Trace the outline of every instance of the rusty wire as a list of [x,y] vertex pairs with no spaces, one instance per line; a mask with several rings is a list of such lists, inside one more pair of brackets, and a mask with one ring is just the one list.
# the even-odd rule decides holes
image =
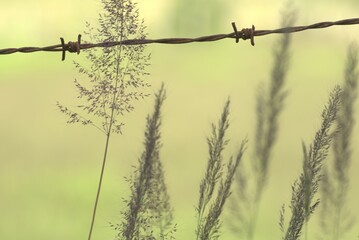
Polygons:
[[226,34],[220,34],[205,36],[194,38],[173,38],[151,39],[131,39],[120,41],[116,41],[96,43],[81,43],[81,35],[78,35],[77,42],[69,42],[65,45],[64,39],[60,37],[61,44],[44,47],[30,47],[14,48],[0,49],[0,55],[16,53],[16,52],[29,53],[40,51],[48,51],[53,52],[62,51],[62,59],[64,62],[66,51],[79,54],[81,49],[82,50],[99,47],[111,47],[119,45],[136,45],[157,43],[160,44],[183,44],[195,42],[208,42],[217,41],[228,38],[235,39],[238,44],[240,38],[241,40],[251,39],[251,45],[254,46],[254,36],[262,36],[270,34],[282,34],[298,32],[313,29],[320,29],[330,27],[336,25],[350,25],[359,24],[359,18],[352,18],[331,22],[327,21],[325,22],[321,22],[305,26],[300,26],[288,27],[271,30],[255,30],[254,24],[251,28],[244,28],[239,32],[234,22],[232,24],[233,32]]

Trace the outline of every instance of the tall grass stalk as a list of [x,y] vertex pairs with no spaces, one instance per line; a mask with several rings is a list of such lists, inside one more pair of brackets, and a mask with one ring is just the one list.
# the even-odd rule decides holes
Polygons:
[[[224,205],[230,194],[230,190],[236,170],[245,151],[246,141],[243,141],[235,160],[231,159],[227,166],[226,176],[223,176],[223,157],[222,153],[229,141],[225,137],[229,124],[228,118],[230,101],[228,100],[225,105],[220,119],[217,126],[212,123],[212,135],[207,139],[209,150],[209,157],[205,174],[200,185],[200,195],[198,205],[196,208],[197,218],[196,239],[205,240],[218,239],[220,235],[219,231],[221,226],[220,215],[222,214]],[[214,193],[218,183],[220,181],[216,197]]]
[[[145,49],[143,45],[133,46],[124,46],[120,45],[112,48],[94,49],[90,49],[85,53],[87,58],[90,62],[90,66],[75,63],[77,70],[90,81],[84,82],[74,81],[79,94],[78,98],[83,101],[73,110],[58,103],[59,110],[69,117],[68,123],[81,123],[84,125],[91,125],[103,133],[105,137],[105,146],[100,176],[88,238],[90,240],[92,235],[102,183],[110,140],[112,133],[121,133],[124,123],[119,119],[126,113],[134,110],[133,101],[143,98],[148,95],[142,91],[149,85],[142,79],[148,74],[146,70],[150,56],[145,53]],[[99,27],[95,29],[89,24],[86,25],[88,29],[85,33],[91,41],[95,42],[114,41],[120,41],[132,38],[146,38],[144,22],[139,20],[139,14],[135,4],[130,0],[102,0],[103,8],[104,11],[98,16]]]
[[[289,34],[281,36],[273,51],[274,63],[271,73],[270,83],[267,90],[260,89],[257,96],[255,142],[255,147],[254,158],[252,162],[248,173],[245,172],[243,167],[239,169],[236,185],[236,193],[231,202],[232,210],[231,212],[232,218],[238,220],[231,223],[231,228],[234,233],[240,232],[243,237],[249,240],[253,239],[257,221],[262,195],[268,181],[268,171],[274,146],[276,142],[279,130],[279,120],[280,114],[284,107],[284,103],[286,96],[285,86],[286,78],[289,66],[290,55],[289,51],[291,42],[291,38]],[[286,27],[293,25],[296,17],[296,11],[289,1],[282,13],[281,26]]]
[[163,84],[161,88],[155,96],[154,112],[147,117],[144,145],[144,150],[139,160],[139,165],[135,173],[135,177],[129,180],[131,188],[131,194],[130,198],[127,202],[127,209],[122,212],[123,218],[122,222],[115,227],[118,232],[116,239],[124,239],[128,240],[137,239],[165,239],[169,232],[165,232],[170,228],[172,221],[172,209],[170,205],[169,198],[164,179],[162,164],[160,160],[161,136],[160,130],[161,124],[161,108],[166,95]]
[[349,170],[351,163],[351,150],[352,146],[351,142],[354,125],[354,106],[357,95],[358,76],[358,46],[352,43],[348,48],[346,65],[341,106],[337,119],[337,123],[338,133],[334,136],[333,145],[334,161],[324,167],[323,181],[321,189],[321,199],[322,204],[320,209],[321,217],[321,226],[323,238],[335,240],[344,239],[346,234],[351,228],[354,218],[346,206],[349,183]]
[[[291,218],[287,229],[283,239],[288,240],[297,240],[301,238],[303,225],[306,225],[305,233],[305,237],[307,240],[307,230],[309,218],[319,204],[319,199],[315,199],[319,186],[322,174],[322,166],[327,156],[333,137],[334,133],[330,132],[332,126],[336,119],[340,104],[342,92],[339,86],[336,86],[330,94],[329,100],[322,113],[322,123],[320,129],[316,132],[314,140],[308,150],[304,143],[302,144],[304,157],[303,164],[303,171],[299,177],[292,186],[292,195],[290,207],[291,213]],[[282,231],[284,224],[284,212],[282,209],[280,219],[280,224]]]

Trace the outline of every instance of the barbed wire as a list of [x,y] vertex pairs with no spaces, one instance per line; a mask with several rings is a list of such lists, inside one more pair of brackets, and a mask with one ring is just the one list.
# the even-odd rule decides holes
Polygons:
[[284,34],[298,32],[313,29],[318,29],[327,28],[336,25],[352,25],[359,24],[359,18],[352,18],[331,22],[329,21],[317,23],[305,26],[300,26],[288,27],[271,30],[256,30],[253,24],[251,28],[244,28],[240,31],[237,30],[236,24],[232,21],[233,32],[226,34],[218,34],[205,36],[194,38],[172,38],[150,39],[129,39],[121,41],[113,41],[97,43],[81,43],[81,35],[78,35],[77,42],[69,42],[65,44],[64,38],[60,38],[61,44],[43,47],[30,47],[12,48],[0,49],[0,55],[16,53],[16,52],[29,53],[40,51],[51,52],[62,52],[62,61],[65,60],[66,51],[79,54],[81,50],[100,47],[111,47],[119,45],[134,45],[151,44],[155,43],[160,44],[183,44],[197,42],[210,42],[217,41],[228,38],[235,39],[237,44],[240,39],[245,40],[250,39],[252,47],[254,44],[254,36],[262,36],[272,34]]

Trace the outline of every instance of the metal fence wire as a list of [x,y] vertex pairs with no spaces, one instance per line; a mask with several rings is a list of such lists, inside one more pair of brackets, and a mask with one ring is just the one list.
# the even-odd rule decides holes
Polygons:
[[198,37],[196,38],[172,38],[150,39],[131,39],[120,41],[115,41],[96,43],[81,43],[81,35],[78,35],[78,38],[76,42],[69,42],[65,44],[64,38],[60,38],[61,44],[43,47],[30,47],[12,48],[0,49],[0,55],[10,54],[18,52],[25,53],[30,53],[39,51],[52,52],[62,52],[62,61],[64,61],[66,51],[79,54],[81,49],[82,50],[99,47],[111,47],[119,45],[136,45],[157,43],[160,44],[183,44],[195,42],[210,42],[217,41],[228,38],[233,39],[238,43],[240,39],[245,40],[250,39],[252,47],[254,44],[254,37],[272,34],[285,34],[303,31],[311,29],[318,29],[327,28],[336,25],[354,25],[359,24],[359,18],[352,18],[331,22],[329,21],[317,23],[305,26],[298,26],[288,27],[271,30],[256,30],[253,24],[251,28],[244,28],[240,31],[237,30],[236,24],[232,21],[233,32],[226,34],[218,34]]

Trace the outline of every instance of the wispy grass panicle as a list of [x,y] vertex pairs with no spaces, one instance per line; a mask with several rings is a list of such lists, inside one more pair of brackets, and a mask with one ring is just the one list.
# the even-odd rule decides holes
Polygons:
[[333,145],[334,161],[327,164],[324,168],[323,181],[321,189],[321,196],[322,200],[321,211],[321,221],[322,235],[323,239],[330,239],[335,240],[344,239],[346,234],[350,229],[354,220],[353,216],[347,207],[346,207],[349,183],[349,170],[351,163],[352,134],[355,122],[354,115],[354,104],[357,97],[358,73],[358,44],[352,43],[348,49],[345,73],[345,80],[343,86],[343,93],[340,110],[337,119],[337,133],[334,138]]
[[[149,64],[150,55],[145,52],[145,45],[128,46],[119,45],[111,48],[93,49],[89,49],[85,52],[87,60],[91,63],[87,64],[74,63],[76,68],[84,79],[79,80],[75,79],[75,86],[78,91],[79,104],[73,108],[65,106],[59,103],[57,104],[61,112],[68,116],[68,123],[80,123],[93,126],[105,135],[105,148],[100,177],[88,239],[90,240],[92,234],[102,182],[110,139],[111,133],[121,133],[124,124],[122,117],[125,113],[130,112],[134,110],[133,102],[149,95],[143,90],[149,86],[144,78],[148,73],[146,68]],[[90,24],[86,24],[88,29],[84,34],[92,41],[98,42],[111,41],[120,41],[132,38],[143,39],[146,37],[144,22],[139,19],[139,14],[135,4],[130,0],[102,0],[103,9],[98,19],[99,27],[95,29]]]
[[[260,88],[257,95],[256,110],[256,121],[254,155],[246,174],[245,168],[239,168],[238,177],[236,183],[236,192],[235,197],[232,197],[232,209],[231,213],[232,217],[231,225],[231,230],[238,235],[238,231],[245,239],[253,240],[262,195],[268,181],[268,169],[270,165],[272,152],[278,136],[279,128],[279,120],[280,114],[284,107],[284,104],[287,93],[285,89],[286,78],[289,67],[291,36],[288,34],[281,36],[273,51],[274,63],[271,72],[271,78],[267,88]],[[289,1],[282,13],[281,26],[286,27],[293,25],[296,18],[296,11]]]
[[155,107],[152,115],[147,117],[147,122],[144,145],[145,149],[139,161],[139,166],[136,172],[136,176],[131,185],[132,194],[128,203],[128,209],[122,213],[125,219],[119,228],[120,232],[118,236],[121,239],[138,239],[138,237],[154,237],[157,233],[157,238],[160,239],[167,234],[164,232],[170,227],[172,220],[172,209],[169,202],[169,197],[164,179],[164,174],[159,156],[159,150],[161,146],[160,137],[161,115],[161,107],[165,98],[165,93],[163,85],[160,90],[156,95]]
[[201,229],[199,239],[204,240],[210,240],[219,239],[220,235],[220,231],[221,223],[220,217],[224,209],[224,205],[231,194],[231,188],[235,173],[238,167],[244,153],[246,146],[247,140],[244,140],[241,145],[238,153],[235,160],[231,158],[229,164],[228,162],[226,176],[222,178],[220,184],[216,198],[209,209],[206,217],[203,222],[203,224],[200,229]]
[[[217,126],[212,124],[212,135],[207,139],[209,148],[209,158],[205,175],[200,184],[200,193],[198,206],[196,207],[197,217],[196,240],[203,240],[218,239],[220,235],[219,231],[221,226],[220,215],[222,214],[224,205],[230,194],[230,190],[234,177],[234,175],[242,157],[246,147],[246,140],[242,142],[240,149],[235,160],[231,159],[227,166],[226,176],[223,176],[223,166],[224,168],[222,152],[229,141],[225,137],[229,124],[228,115],[229,117],[229,109],[230,101],[228,100],[225,105],[220,119]],[[219,181],[219,185],[216,196],[214,193]]]
[[198,206],[198,219],[202,219],[202,216],[207,206],[213,195],[216,184],[221,177],[223,164],[223,158],[222,153],[224,149],[228,142],[225,138],[226,131],[229,126],[229,119],[228,121],[229,113],[229,107],[230,103],[229,99],[226,103],[220,119],[218,125],[212,124],[212,134],[207,140],[209,151],[209,158],[205,176],[202,180],[200,186],[200,194]]
[[[119,45],[111,48],[97,49],[90,49],[86,51],[86,57],[89,61],[91,65],[85,64],[75,63],[76,68],[87,80],[80,80],[75,79],[75,85],[79,93],[78,97],[80,102],[76,107],[77,110],[72,110],[59,104],[60,110],[70,117],[68,123],[81,123],[85,125],[91,124],[107,135],[113,132],[120,133],[123,126],[121,117],[126,113],[134,110],[133,102],[149,95],[143,90],[149,86],[144,77],[149,74],[145,68],[149,65],[150,55],[146,53],[144,45],[134,46]],[[103,0],[104,12],[100,14],[99,20],[100,28],[95,29],[88,23],[86,34],[91,40],[99,42],[104,41],[119,41],[131,38],[138,38],[143,39],[146,35],[144,22],[139,19],[139,14],[135,4],[130,0]]]
[[161,108],[166,95],[163,84],[156,96],[153,114],[147,117],[144,146],[144,150],[139,160],[139,165],[134,178],[130,180],[131,190],[131,194],[130,198],[127,202],[127,208],[123,213],[123,218],[122,223],[116,226],[116,230],[119,231],[116,239],[124,239],[128,240],[137,239],[165,239],[172,223],[172,208],[171,208],[164,178],[164,174],[159,155],[159,151],[161,146],[161,136],[160,132],[161,120]]
[[319,199],[314,199],[318,190],[322,174],[321,170],[322,168],[323,162],[326,158],[333,138],[334,133],[330,131],[332,126],[336,119],[340,104],[342,92],[339,86],[336,86],[331,93],[329,100],[322,113],[322,123],[320,129],[316,132],[314,140],[308,150],[303,142],[303,152],[304,156],[303,165],[303,171],[299,177],[292,186],[292,196],[290,206],[291,216],[284,240],[299,240],[302,234],[303,225],[307,223],[311,214],[312,214],[319,204]]

